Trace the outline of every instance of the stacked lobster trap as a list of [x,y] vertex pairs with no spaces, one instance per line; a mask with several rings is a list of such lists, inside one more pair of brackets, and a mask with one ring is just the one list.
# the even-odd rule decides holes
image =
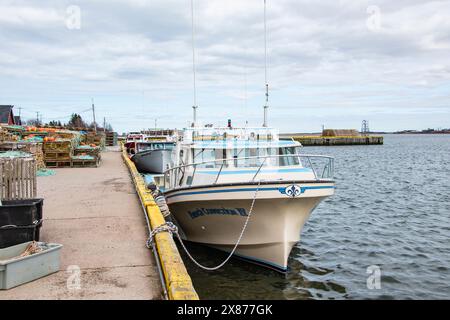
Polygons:
[[31,154],[19,151],[11,151],[0,154],[0,197],[1,201],[6,200],[17,200],[34,198],[36,194],[37,185],[36,187],[36,159]]

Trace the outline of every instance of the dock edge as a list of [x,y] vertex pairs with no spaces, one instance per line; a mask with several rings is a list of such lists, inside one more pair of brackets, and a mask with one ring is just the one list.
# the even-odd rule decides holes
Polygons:
[[[169,300],[200,300],[195,290],[190,276],[189,275],[173,238],[168,232],[163,232],[155,235],[155,240],[160,265],[163,273]],[[146,186],[143,178],[136,168],[135,164],[130,160],[122,143],[121,147],[122,157],[130,172],[134,185],[143,207],[145,210],[152,229],[154,229],[166,222],[161,212],[152,195]]]

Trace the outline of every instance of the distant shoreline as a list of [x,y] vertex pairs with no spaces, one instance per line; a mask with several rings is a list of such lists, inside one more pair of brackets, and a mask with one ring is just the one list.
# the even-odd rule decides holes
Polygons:
[[[400,131],[398,132],[370,132],[366,134],[369,135],[381,135],[390,134],[403,135],[408,134],[427,135],[446,134],[450,134],[450,131],[435,131],[431,132],[413,131]],[[320,133],[280,133],[280,136],[286,137],[289,136],[317,136],[319,137],[323,135]]]

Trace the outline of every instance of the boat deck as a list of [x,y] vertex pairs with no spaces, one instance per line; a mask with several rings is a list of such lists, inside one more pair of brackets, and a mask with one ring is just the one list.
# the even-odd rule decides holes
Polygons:
[[[118,148],[112,149],[102,154],[102,165],[97,168],[78,168],[56,169],[55,176],[38,177],[38,196],[44,198],[44,222],[41,232],[41,241],[60,243],[64,245],[61,256],[61,267],[59,272],[24,285],[5,291],[0,291],[0,299],[154,299],[161,299],[161,283],[152,252],[146,248],[145,244],[148,234],[144,215],[126,166],[123,162]],[[79,290],[73,280],[78,267],[71,267],[72,272],[67,271],[69,266],[78,266],[81,270]]]

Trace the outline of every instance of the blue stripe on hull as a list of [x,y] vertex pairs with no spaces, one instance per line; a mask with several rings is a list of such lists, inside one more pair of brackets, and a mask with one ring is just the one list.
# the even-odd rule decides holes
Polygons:
[[[166,198],[170,198],[178,196],[192,195],[207,194],[228,193],[233,192],[237,192],[254,191],[258,190],[258,192],[263,191],[280,191],[280,189],[285,189],[283,188],[278,188],[270,187],[263,188],[241,188],[237,189],[215,190],[199,191],[187,192],[183,192],[171,195],[167,195]],[[301,187],[303,192],[307,190],[333,189],[335,189],[335,186],[312,186],[310,187]]]

